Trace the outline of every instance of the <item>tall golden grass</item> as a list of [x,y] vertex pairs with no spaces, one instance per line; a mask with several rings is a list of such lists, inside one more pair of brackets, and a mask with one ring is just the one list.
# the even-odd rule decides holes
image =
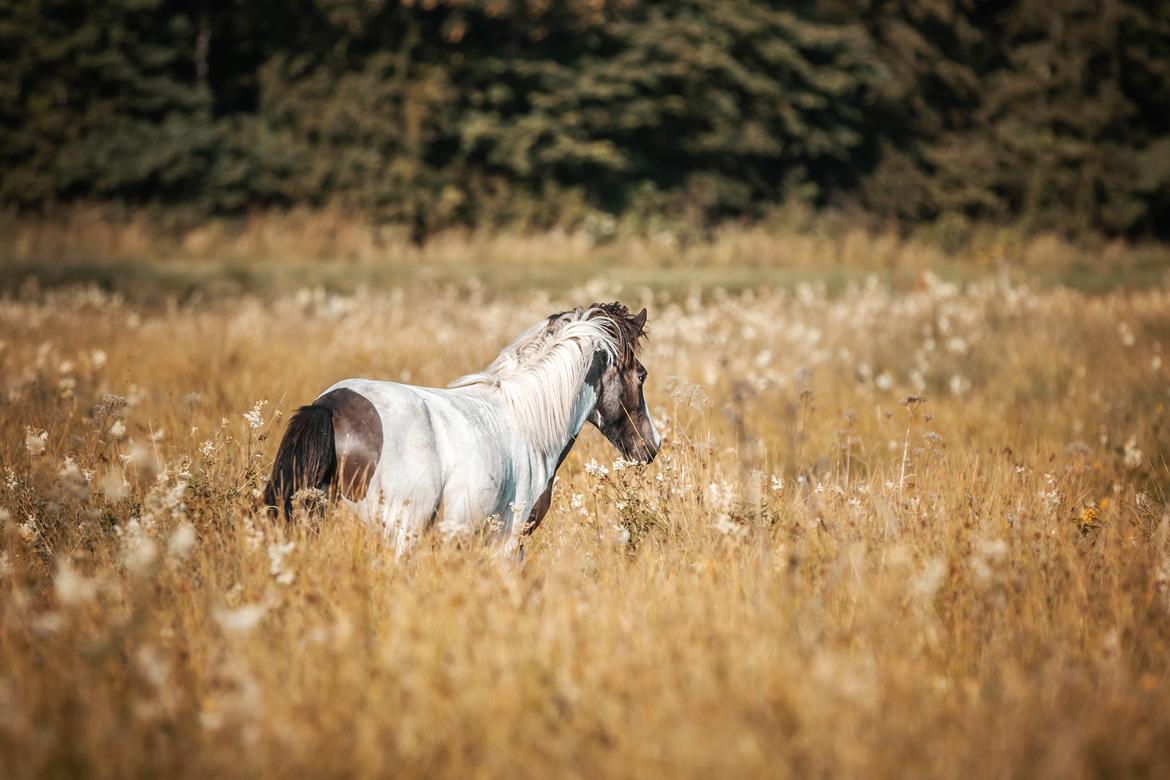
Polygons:
[[139,211],[115,217],[105,208],[76,209],[49,219],[0,219],[0,279],[30,277],[50,281],[96,281],[128,291],[184,296],[192,291],[288,293],[307,285],[352,291],[364,286],[379,289],[406,283],[465,285],[472,276],[490,287],[530,289],[533,284],[562,293],[602,273],[612,281],[679,291],[693,285],[741,290],[755,286],[826,280],[836,285],[874,273],[901,285],[912,284],[922,272],[943,272],[954,278],[975,279],[997,272],[1021,280],[1099,290],[1160,284],[1170,265],[1170,248],[1160,244],[1072,243],[1052,234],[1029,234],[1013,228],[923,229],[907,237],[893,230],[876,232],[851,218],[814,216],[790,207],[755,225],[728,225],[700,237],[666,224],[658,230],[599,217],[572,229],[529,234],[494,230],[447,231],[417,247],[402,227],[377,225],[337,210],[300,210],[184,225]]
[[[550,292],[411,285],[348,296],[310,289],[265,300],[248,296],[144,307],[94,289],[29,290],[0,302],[4,400],[0,407],[0,766],[5,776],[805,776],[1072,777],[1170,774],[1170,512],[1166,506],[1168,287],[1093,295],[990,277],[959,286],[925,274],[903,290],[864,280],[830,294],[822,284],[672,294],[602,281]],[[489,548],[432,538],[399,561],[376,532],[335,511],[319,522],[271,523],[256,507],[284,414],[342,376],[364,375],[437,386],[485,364],[520,328],[560,308],[616,297],[651,308],[648,399],[667,443],[653,466],[623,468],[602,436],[586,432],[560,473],[552,511],[533,539],[523,568]]]

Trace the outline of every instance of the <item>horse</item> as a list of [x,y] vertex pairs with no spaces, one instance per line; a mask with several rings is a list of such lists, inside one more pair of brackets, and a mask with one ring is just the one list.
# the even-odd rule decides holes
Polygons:
[[638,356],[647,318],[645,307],[635,316],[619,302],[577,308],[549,316],[523,331],[482,371],[458,378],[442,389],[360,378],[341,380],[293,414],[280,443],[263,499],[270,512],[292,518],[293,497],[308,487],[351,508],[362,520],[381,527],[401,557],[434,524],[448,534],[479,533],[514,546],[537,528],[550,508],[555,475],[587,422],[598,428],[627,461],[650,463],[663,442],[650,417],[643,390],[648,373]]

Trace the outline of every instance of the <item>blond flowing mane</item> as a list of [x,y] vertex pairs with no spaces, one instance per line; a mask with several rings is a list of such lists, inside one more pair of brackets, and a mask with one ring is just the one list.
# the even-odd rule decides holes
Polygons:
[[506,407],[542,450],[562,447],[574,417],[574,406],[595,352],[602,349],[612,361],[624,366],[637,350],[639,333],[632,325],[628,310],[619,303],[593,305],[553,315],[520,333],[483,371],[467,375],[450,383],[450,388],[485,387],[499,394]]

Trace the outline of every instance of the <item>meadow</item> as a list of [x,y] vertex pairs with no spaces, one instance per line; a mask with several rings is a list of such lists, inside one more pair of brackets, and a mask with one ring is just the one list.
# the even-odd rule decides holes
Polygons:
[[[883,235],[782,236],[744,230],[696,245],[576,236],[439,240],[423,248],[319,226],[312,231],[198,235],[162,248],[153,238],[91,226],[59,231],[6,227],[0,323],[0,764],[6,777],[62,776],[803,777],[1076,777],[1170,776],[1170,509],[1167,505],[1170,302],[1164,253],[994,240],[958,256]],[[435,386],[483,366],[522,328],[556,310],[612,299],[650,308],[647,401],[666,444],[653,465],[628,466],[596,431],[587,431],[559,473],[551,512],[527,546],[524,566],[485,547],[434,535],[400,561],[378,534],[338,511],[288,524],[267,519],[258,501],[287,414],[340,377],[361,375]]]

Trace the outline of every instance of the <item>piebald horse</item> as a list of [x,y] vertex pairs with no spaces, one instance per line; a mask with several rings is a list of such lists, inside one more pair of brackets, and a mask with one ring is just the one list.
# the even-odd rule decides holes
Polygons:
[[489,531],[489,537],[515,545],[538,526],[550,507],[554,476],[587,421],[597,427],[628,461],[650,462],[656,456],[662,441],[650,418],[642,389],[648,373],[637,356],[647,317],[645,308],[635,316],[617,302],[588,306],[549,316],[518,335],[484,371],[459,378],[442,390],[367,379],[348,379],[337,383],[292,416],[277,453],[264,499],[267,505],[291,518],[294,493],[305,488],[317,488],[347,504],[364,520],[382,527],[401,556],[433,523],[452,533]]

